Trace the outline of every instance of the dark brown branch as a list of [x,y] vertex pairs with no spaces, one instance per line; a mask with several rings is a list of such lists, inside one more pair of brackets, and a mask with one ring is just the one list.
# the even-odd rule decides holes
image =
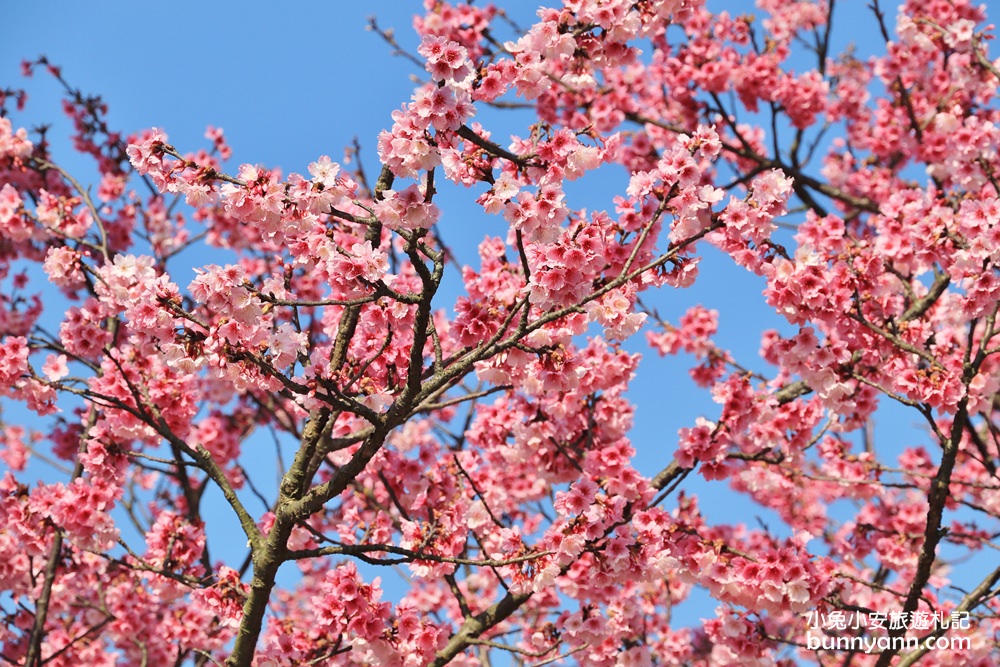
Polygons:
[[511,152],[499,145],[478,135],[472,130],[463,124],[455,133],[461,137],[473,143],[494,156],[501,157],[520,166],[526,166],[533,157],[533,155],[523,156],[519,156]]
[[459,631],[451,637],[446,646],[436,654],[435,658],[428,667],[442,667],[467,648],[485,632],[510,616],[521,606],[530,599],[532,593],[508,593],[502,599],[481,613],[466,620]]

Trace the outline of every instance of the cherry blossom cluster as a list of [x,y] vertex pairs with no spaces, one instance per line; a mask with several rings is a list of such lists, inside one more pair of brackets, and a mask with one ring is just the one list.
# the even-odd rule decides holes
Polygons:
[[[233,152],[221,128],[208,127],[205,148],[183,153],[157,128],[126,135],[108,128],[105,102],[77,91],[45,58],[25,63],[25,74],[44,70],[64,87],[74,147],[96,168],[93,191],[62,169],[46,138],[6,105],[27,99],[15,90],[0,96],[0,394],[36,414],[21,425],[12,409],[0,425],[0,615],[0,655],[17,665],[222,664],[233,667],[301,665],[485,665],[508,661],[618,665],[996,664],[1000,605],[993,596],[1000,573],[977,565],[997,545],[1000,250],[999,70],[985,9],[964,0],[905,0],[894,14],[874,2],[865,15],[885,38],[884,50],[861,58],[831,50],[845,10],[834,2],[759,0],[760,20],[719,12],[691,0],[563,0],[520,31],[497,6],[426,0],[411,50],[420,81],[377,138],[378,174],[319,155],[301,174],[259,164],[227,165]],[[857,611],[970,616],[970,626],[935,630],[975,638],[972,652],[852,654],[808,647],[806,614]],[[656,438],[635,430],[634,381],[658,356],[677,356],[715,406]],[[759,333],[713,304],[711,289],[697,306],[674,291],[698,286],[707,252],[748,273],[773,321]],[[485,221],[477,253],[451,244],[442,178],[478,204]],[[697,500],[723,485],[767,514],[757,525],[715,513]],[[873,428],[891,401],[924,429],[889,442]],[[740,358],[721,343],[735,331],[759,345],[759,360]],[[596,178],[617,179],[622,191],[605,202],[582,194]],[[531,107],[532,120],[510,128],[495,116],[507,106]],[[708,619],[689,613],[700,594],[714,600]],[[197,247],[217,254],[214,262],[183,263]],[[41,283],[51,283],[68,305],[55,307]],[[682,391],[684,377],[664,379],[665,391]]]

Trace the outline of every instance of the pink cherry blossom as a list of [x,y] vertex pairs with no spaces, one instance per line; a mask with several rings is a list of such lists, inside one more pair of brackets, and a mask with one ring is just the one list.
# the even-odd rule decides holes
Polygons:
[[[370,25],[413,68],[414,90],[401,92],[379,135],[357,141],[377,148],[377,165],[350,148],[338,163],[322,145],[293,172],[258,163],[228,164],[234,152],[223,130],[209,125],[200,146],[175,148],[162,130],[116,131],[103,100],[74,89],[66,72],[42,56],[21,66],[59,82],[72,147],[91,167],[80,172],[41,128],[51,122],[20,89],[0,90],[0,458],[8,468],[0,478],[0,656],[15,665],[391,665],[577,664],[590,666],[991,665],[999,662],[997,572],[983,555],[998,548],[1000,232],[1000,83],[987,8],[966,1],[901,0],[899,7],[759,0],[754,17],[689,0],[561,0],[524,23],[494,5],[425,0],[413,40]],[[943,641],[936,646],[815,647],[823,639]],[[877,36],[841,53],[862,20]],[[342,97],[363,104],[365,90]]]

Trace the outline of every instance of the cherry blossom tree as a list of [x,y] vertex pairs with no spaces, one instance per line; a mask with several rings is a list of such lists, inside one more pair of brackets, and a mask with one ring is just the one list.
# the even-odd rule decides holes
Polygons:
[[[94,159],[101,176],[95,190],[66,170],[41,132],[11,122],[26,95],[7,88],[0,123],[0,253],[5,279],[0,312],[0,390],[5,398],[0,496],[0,663],[27,667],[95,665],[545,665],[993,665],[1000,661],[1000,567],[982,566],[1000,546],[1000,350],[995,325],[1000,293],[1000,74],[984,9],[963,0],[908,0],[893,14],[879,3],[759,0],[759,17],[713,14],[697,0],[565,0],[519,30],[494,6],[427,0],[415,23],[421,81],[378,138],[378,170],[320,156],[300,175],[260,165],[225,166],[230,150],[222,131],[209,129],[207,149],[175,146],[159,128],[127,136],[108,127],[104,102],[77,91],[44,59],[24,64],[64,82],[77,151]],[[691,376],[719,404],[715,414],[691,415],[651,474],[637,471],[627,388],[641,362],[638,342],[655,354],[692,358]],[[659,313],[651,295],[690,288],[709,246],[767,284],[760,298],[786,325],[759,333],[761,359],[739,359],[715,343],[719,314],[705,307]],[[507,229],[469,253],[449,246],[437,205],[447,180]],[[782,517],[775,527],[709,523],[688,487],[698,475]],[[923,425],[923,445],[903,448],[871,440],[870,421],[886,403],[898,403]],[[565,187],[609,164],[627,173],[627,187],[603,210],[584,210]],[[885,49],[867,59],[832,52],[834,25],[860,18],[879,26]],[[237,525],[246,538],[245,559],[219,559],[206,525],[208,516]],[[509,140],[489,129],[513,106],[533,114]],[[706,590],[717,606],[708,620],[684,614],[685,599]],[[201,266],[192,280],[178,263],[198,248],[227,260]],[[52,465],[41,479],[25,471],[31,457]],[[256,482],[277,470],[281,481],[272,495]],[[461,296],[444,297],[445,276],[461,280]],[[46,281],[71,304],[38,296]],[[378,574],[404,573],[400,592]]]

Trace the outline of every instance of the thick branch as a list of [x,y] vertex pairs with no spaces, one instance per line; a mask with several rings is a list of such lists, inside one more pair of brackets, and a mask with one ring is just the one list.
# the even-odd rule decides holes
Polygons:
[[56,528],[46,565],[41,592],[35,606],[35,614],[25,661],[25,667],[40,667],[43,663],[41,655],[41,647],[45,632],[44,628],[51,599],[52,589],[62,554],[63,537],[61,529]]
[[[950,436],[942,443],[943,451],[941,463],[929,489],[927,520],[924,533],[924,539],[918,559],[916,569],[905,599],[902,610],[906,614],[916,611],[924,588],[930,578],[936,557],[936,547],[947,531],[942,526],[944,507],[948,498],[950,481],[959,449],[966,410],[967,399],[963,399],[953,422]],[[874,667],[887,667],[899,650],[893,641],[889,648],[881,653]],[[895,631],[890,630],[890,636],[903,636],[905,629]]]
[[253,552],[253,575],[250,586],[250,594],[243,607],[243,617],[234,644],[233,651],[225,663],[226,667],[249,667],[253,659],[270,595],[275,583],[276,574],[285,557],[287,542],[293,523],[276,521],[262,547]]
[[473,643],[483,633],[509,617],[522,605],[530,599],[532,593],[522,593],[518,594],[508,593],[505,597],[481,613],[466,620],[460,630],[452,636],[447,645],[437,653],[435,658],[428,667],[442,667]]
[[[988,597],[996,594],[991,590],[1000,580],[1000,567],[992,572],[972,591],[964,597],[954,611],[959,613],[971,611],[980,604]],[[895,667],[908,667],[916,662],[930,651],[925,642],[930,638],[940,637],[948,631],[944,628],[938,628],[923,639],[920,648],[901,657],[900,661],[896,663]]]

